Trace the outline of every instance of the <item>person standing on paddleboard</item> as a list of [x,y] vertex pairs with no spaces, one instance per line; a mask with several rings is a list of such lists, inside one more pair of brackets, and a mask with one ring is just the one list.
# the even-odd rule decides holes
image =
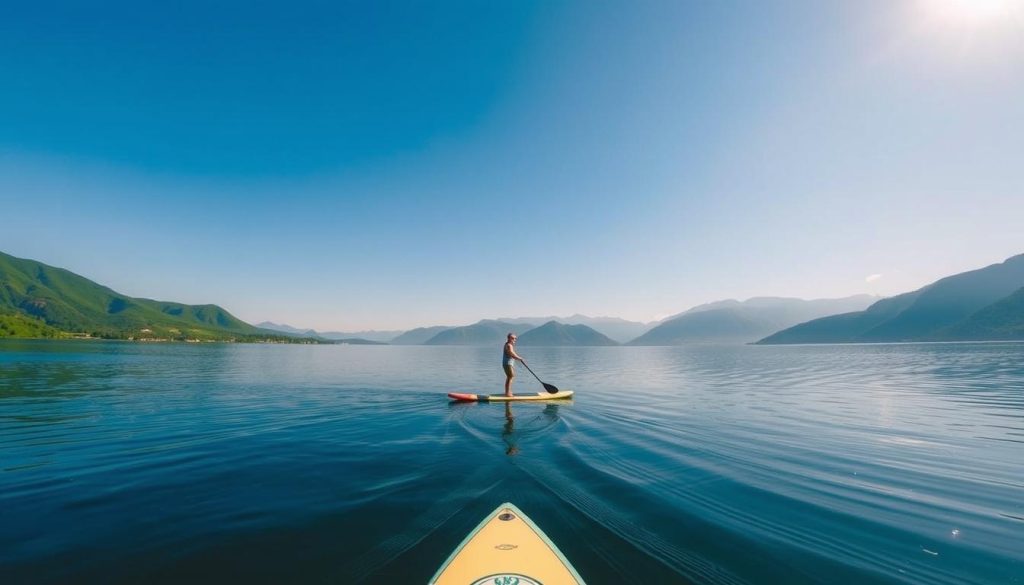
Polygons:
[[505,388],[505,396],[512,396],[511,387],[513,379],[515,375],[513,364],[517,359],[525,365],[526,363],[524,359],[516,353],[514,347],[517,340],[517,336],[510,332],[507,336],[507,340],[504,346],[503,351],[502,366],[506,375]]

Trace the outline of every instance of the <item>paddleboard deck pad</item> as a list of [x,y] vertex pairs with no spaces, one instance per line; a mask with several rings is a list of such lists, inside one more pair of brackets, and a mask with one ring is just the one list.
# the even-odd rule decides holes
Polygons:
[[463,393],[448,393],[448,397],[456,401],[467,402],[498,402],[521,401],[553,400],[566,399],[571,398],[574,393],[572,390],[563,390],[556,393],[551,393],[545,392],[533,394],[519,394],[511,396],[505,396],[504,394],[486,395]]
[[564,556],[542,531],[513,504],[504,503],[491,513],[465,538],[430,581],[430,585],[492,585],[496,584],[537,585],[584,585],[584,581]]

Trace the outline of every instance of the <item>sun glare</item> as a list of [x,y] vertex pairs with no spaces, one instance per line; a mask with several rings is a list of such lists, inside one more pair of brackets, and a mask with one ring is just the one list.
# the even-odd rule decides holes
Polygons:
[[972,63],[976,65],[1015,62],[1024,57],[1024,0],[916,0],[908,5],[917,8],[908,28],[919,39],[930,38],[929,44],[934,48],[943,48],[944,59],[958,63]]
[[923,0],[924,8],[935,17],[951,25],[960,26],[976,26],[1010,24],[1019,20],[1024,12],[1024,0]]

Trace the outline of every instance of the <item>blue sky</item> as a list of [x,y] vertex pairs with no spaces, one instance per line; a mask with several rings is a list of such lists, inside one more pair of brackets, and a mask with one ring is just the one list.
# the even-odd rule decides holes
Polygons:
[[484,317],[585,313],[649,321],[705,301],[766,295],[812,298],[905,292],[945,275],[995,262],[1024,251],[1024,8],[1020,0],[888,0],[847,2],[427,2],[149,3],[21,3],[0,19],[0,201],[4,216],[0,250],[72,270],[129,295],[196,303],[216,302],[250,322],[270,320],[327,331],[469,323]]

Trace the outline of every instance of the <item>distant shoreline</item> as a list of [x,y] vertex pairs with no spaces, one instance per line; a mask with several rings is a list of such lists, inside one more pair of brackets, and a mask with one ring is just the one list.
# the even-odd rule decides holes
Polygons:
[[[7,341],[29,341],[62,342],[68,341],[133,343],[148,344],[245,344],[268,345],[334,345],[376,347],[414,347],[435,348],[439,347],[486,348],[491,345],[439,344],[393,344],[377,342],[361,343],[353,343],[345,341],[298,339],[294,341],[268,340],[229,340],[217,339],[213,340],[137,339],[129,339],[94,337],[71,336],[69,337],[0,337],[0,343]],[[709,347],[822,347],[857,346],[945,345],[984,344],[1024,344],[1024,340],[954,340],[950,341],[857,342],[807,343],[791,343],[761,344],[756,342],[736,343],[699,342],[673,345],[622,345],[606,346],[584,345],[533,345],[529,348],[588,348],[613,349]]]

